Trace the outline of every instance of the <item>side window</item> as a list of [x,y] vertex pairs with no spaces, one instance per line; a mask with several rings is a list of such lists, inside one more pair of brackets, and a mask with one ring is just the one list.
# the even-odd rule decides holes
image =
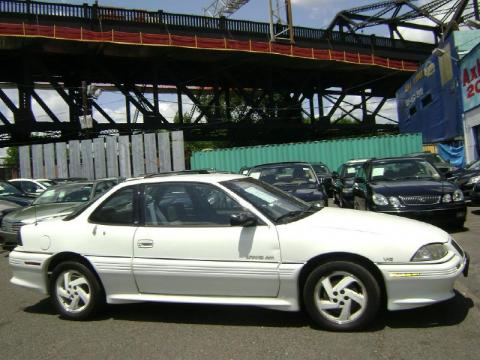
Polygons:
[[144,190],[145,198],[143,209],[146,226],[230,226],[230,219],[231,215],[244,211],[242,207],[222,190],[214,186],[208,184],[192,183],[160,183],[146,185]]
[[117,225],[133,225],[134,221],[134,210],[133,206],[134,194],[134,190],[133,186],[128,188],[125,188],[118,191],[113,194],[98,207],[90,216],[89,220],[94,223]]
[[22,189],[24,192],[35,193],[39,187],[34,183],[25,181],[22,181],[21,184]]
[[359,167],[356,173],[355,177],[360,178],[366,179],[366,173],[363,167]]

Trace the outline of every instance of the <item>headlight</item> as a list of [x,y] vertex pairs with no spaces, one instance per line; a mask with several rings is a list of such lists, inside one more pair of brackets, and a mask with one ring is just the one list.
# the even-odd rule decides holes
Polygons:
[[395,207],[403,207],[403,206],[400,201],[397,197],[391,197],[388,199],[391,205]]
[[454,191],[453,196],[453,201],[457,202],[460,201],[464,201],[464,196],[461,190],[458,189]]
[[386,206],[390,204],[385,196],[380,194],[375,193],[372,195],[372,199],[375,204],[381,206]]
[[475,177],[470,178],[467,183],[467,185],[479,183],[480,181],[480,176],[473,176]]
[[436,243],[432,243],[434,244],[429,244],[422,247],[415,253],[411,260],[412,262],[433,261],[441,259],[447,255],[448,251],[444,244]]
[[317,201],[316,201],[309,203],[313,206],[320,208],[325,207],[325,201],[321,200]]
[[448,203],[452,202],[452,196],[449,194],[445,194],[444,196],[443,194],[442,201],[444,203]]

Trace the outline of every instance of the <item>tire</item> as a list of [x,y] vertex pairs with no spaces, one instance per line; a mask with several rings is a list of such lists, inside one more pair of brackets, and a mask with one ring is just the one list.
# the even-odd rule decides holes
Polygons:
[[105,297],[103,288],[95,276],[89,268],[80,263],[72,261],[60,263],[53,271],[50,283],[50,293],[53,304],[62,317],[71,320],[84,320],[94,315],[105,303]]
[[307,278],[303,291],[303,298],[306,311],[315,323],[328,330],[339,331],[350,331],[362,329],[375,318],[379,310],[381,302],[381,291],[378,283],[372,274],[362,266],[352,262],[344,261],[335,261],[318,266]]
[[353,204],[353,208],[356,210],[363,210],[360,205],[356,198],[354,198]]

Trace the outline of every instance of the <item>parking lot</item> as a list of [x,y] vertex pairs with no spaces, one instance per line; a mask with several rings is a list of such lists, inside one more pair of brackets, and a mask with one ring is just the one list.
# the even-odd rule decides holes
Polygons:
[[461,278],[456,287],[457,291],[456,297],[449,301],[431,307],[409,311],[385,313],[369,330],[358,333],[332,333],[315,328],[307,317],[300,313],[291,313],[244,307],[167,304],[138,304],[109,306],[103,316],[91,322],[73,322],[60,319],[45,297],[9,284],[8,252],[2,253],[0,259],[0,290],[2,294],[0,310],[0,354],[3,359],[40,359],[55,358],[82,359],[97,358],[114,359],[132,358],[155,359],[165,358],[188,359],[300,358],[307,359],[447,359],[451,358],[468,359],[477,359],[480,348],[480,262],[480,207],[470,207],[465,229],[451,234],[472,255],[469,278]]

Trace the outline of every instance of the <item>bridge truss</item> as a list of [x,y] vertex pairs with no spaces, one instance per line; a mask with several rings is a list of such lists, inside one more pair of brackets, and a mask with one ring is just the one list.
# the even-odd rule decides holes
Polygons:
[[[98,6],[45,3],[30,1],[0,0],[0,109],[6,109],[0,116],[0,146],[38,142],[62,141],[112,134],[128,134],[144,131],[184,129],[186,140],[235,139],[240,143],[312,140],[346,131],[352,133],[395,130],[393,119],[382,117],[381,109],[421,61],[431,53],[432,45],[385,38],[359,35],[351,36],[339,32],[295,27],[291,29],[296,43],[270,42],[270,24],[237,20],[103,7]],[[119,120],[92,90],[92,86],[117,93],[124,105],[124,114]],[[165,92],[176,97],[175,104],[178,110],[176,122],[168,118],[162,105],[162,96]],[[43,95],[44,88],[53,92],[66,105],[66,116],[60,116]],[[35,108],[40,108],[45,116],[39,117]],[[194,109],[188,112],[187,105]]]
[[479,19],[479,9],[478,0],[437,0],[422,2],[415,0],[388,0],[353,8],[339,12],[327,28],[332,31],[336,30],[353,34],[359,34],[373,27],[378,34],[381,27],[385,28],[391,39],[403,39],[402,29],[407,29],[426,32],[432,34],[432,40],[437,43],[449,36],[452,31],[456,30],[462,25],[475,24]]

